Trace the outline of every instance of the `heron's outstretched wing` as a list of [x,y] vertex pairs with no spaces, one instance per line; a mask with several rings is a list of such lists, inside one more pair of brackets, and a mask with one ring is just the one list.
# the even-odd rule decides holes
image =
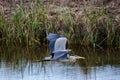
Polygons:
[[63,36],[56,34],[51,33],[47,35],[47,39],[50,41],[49,46],[51,55],[52,54],[53,54],[55,55],[51,58],[56,60],[59,59],[67,59],[68,58],[67,54],[68,56],[68,51],[69,51],[71,50],[66,50],[66,48],[67,38]]
[[47,35],[47,39],[50,41],[49,46],[51,55],[54,49],[56,39],[57,39],[61,37],[63,36],[56,34],[50,33]]
[[65,37],[61,37],[57,39],[56,39],[54,48],[54,52],[59,51],[67,50],[66,49],[67,38]]
[[47,35],[47,39],[50,41],[55,40],[60,37],[61,37],[63,36],[56,34],[50,33]]
[[54,49],[53,51],[54,55],[53,59],[57,59],[61,60],[68,59],[68,55],[67,57],[69,50],[66,49],[67,38],[65,37],[61,37],[57,39],[56,38]]

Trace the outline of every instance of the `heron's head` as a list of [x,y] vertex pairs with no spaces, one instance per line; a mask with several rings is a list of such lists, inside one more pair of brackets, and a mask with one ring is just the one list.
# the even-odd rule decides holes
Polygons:
[[84,57],[78,56],[69,56],[69,60],[72,62],[74,62],[79,59],[86,59]]

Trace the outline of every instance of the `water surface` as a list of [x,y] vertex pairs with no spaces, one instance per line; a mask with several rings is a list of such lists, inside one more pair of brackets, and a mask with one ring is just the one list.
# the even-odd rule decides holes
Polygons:
[[49,56],[49,49],[46,47],[28,48],[30,49],[26,48],[17,47],[19,48],[11,47],[1,47],[0,50],[0,80],[119,80],[120,76],[120,57],[119,59],[120,54],[120,50],[116,49],[98,49],[94,50],[89,48],[81,48],[80,46],[75,45],[70,47],[72,50],[73,51],[69,53],[72,55],[78,55],[86,57],[86,59],[84,60],[78,60],[78,61],[74,63],[62,62],[51,61],[47,62],[35,62],[35,60],[43,59],[45,56]]

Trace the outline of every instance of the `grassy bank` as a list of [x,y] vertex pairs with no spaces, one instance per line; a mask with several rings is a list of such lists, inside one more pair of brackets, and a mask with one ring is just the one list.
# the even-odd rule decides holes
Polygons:
[[18,45],[29,46],[39,44],[37,45],[42,45],[43,42],[46,42],[45,38],[44,40],[45,34],[51,32],[61,34],[67,37],[69,41],[70,44],[79,44],[84,46],[101,47],[105,46],[110,47],[120,47],[120,29],[115,20],[115,19],[114,15],[110,15],[110,14],[106,9],[104,5],[102,5],[99,7],[87,6],[86,2],[83,2],[83,4],[82,8],[79,7],[75,8],[71,8],[59,5],[55,5],[55,4],[53,1],[52,4],[43,3],[39,3],[35,2],[33,7],[32,8],[33,4],[29,4],[28,9],[25,9],[23,5],[23,2],[21,2],[16,10],[13,11],[12,15],[8,18],[7,19],[5,13],[3,10],[0,14],[0,39],[1,45]]

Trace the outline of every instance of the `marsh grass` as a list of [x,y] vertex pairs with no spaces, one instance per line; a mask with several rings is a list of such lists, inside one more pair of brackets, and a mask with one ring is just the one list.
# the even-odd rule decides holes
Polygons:
[[46,17],[45,19],[46,15],[44,14],[46,14],[43,6],[40,6],[43,4],[39,4],[36,8],[37,9],[28,12],[23,9],[22,2],[21,4],[17,10],[16,10],[11,18],[7,20],[5,19],[4,14],[1,14],[0,21],[1,21],[0,24],[0,28],[2,32],[3,38],[4,40],[5,38],[5,43],[3,44],[9,45],[13,44],[14,45],[22,45],[26,46],[34,44],[34,42],[39,43],[38,41],[38,37],[40,29],[42,29],[45,25],[46,27],[46,21],[45,23],[46,19],[45,21]]
[[[49,5],[45,5],[42,3],[37,3],[37,2],[34,4],[34,7],[32,7],[33,5],[29,4],[29,10],[24,9],[23,3],[21,2],[17,10],[15,10],[13,15],[8,19],[6,19],[4,13],[0,14],[0,33],[2,33],[2,40],[1,38],[3,44],[8,45],[18,45],[29,46],[37,44],[41,45],[40,44],[39,39],[39,35],[40,31],[44,28],[46,29],[46,34],[50,33],[48,32],[58,33],[63,35],[66,36],[71,44],[78,44],[86,46],[91,46],[95,48],[96,46],[99,47],[103,46],[105,42],[105,45],[110,46],[120,47],[120,41],[119,30],[118,33],[117,33],[113,24],[114,18],[114,17],[109,16],[104,7],[105,6],[102,6],[98,9],[95,8],[91,6],[92,7],[87,7],[86,3],[84,4],[84,8],[81,15],[80,13],[80,15],[71,10],[64,10],[60,12],[56,12],[55,15],[50,15],[50,13],[51,9]],[[58,7],[59,8],[58,11],[60,8],[62,9],[59,5]]]

